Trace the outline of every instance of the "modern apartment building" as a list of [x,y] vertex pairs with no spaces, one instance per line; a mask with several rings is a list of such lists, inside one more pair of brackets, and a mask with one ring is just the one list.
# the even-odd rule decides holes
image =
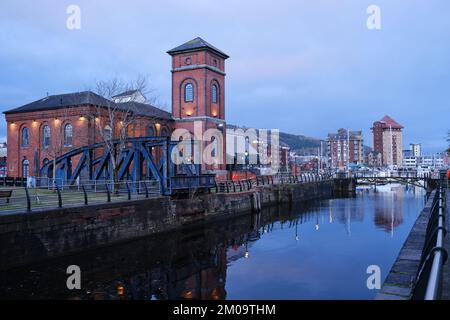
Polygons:
[[329,166],[333,168],[346,168],[350,164],[361,164],[364,162],[363,145],[363,136],[362,131],[351,131],[344,129],[339,129],[337,133],[332,133],[328,134],[327,143],[327,151],[329,162]]

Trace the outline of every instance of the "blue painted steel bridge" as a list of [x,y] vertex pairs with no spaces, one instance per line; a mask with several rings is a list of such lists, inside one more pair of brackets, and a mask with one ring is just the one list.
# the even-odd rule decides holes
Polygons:
[[[140,137],[127,139],[119,157],[116,161],[119,181],[137,182],[142,181],[153,181],[158,184],[162,195],[170,195],[176,191],[211,187],[215,185],[215,174],[202,174],[200,165],[188,164],[177,165],[172,162],[171,154],[178,143],[170,141],[168,137]],[[63,185],[71,185],[87,183],[113,182],[112,160],[110,149],[103,143],[95,144],[75,149],[57,158],[56,162],[52,161],[46,162],[40,170],[41,182],[46,178],[52,178],[55,171],[55,183]],[[116,147],[119,141],[111,141]],[[56,163],[56,171],[52,168]],[[110,148],[114,151],[119,148]]]

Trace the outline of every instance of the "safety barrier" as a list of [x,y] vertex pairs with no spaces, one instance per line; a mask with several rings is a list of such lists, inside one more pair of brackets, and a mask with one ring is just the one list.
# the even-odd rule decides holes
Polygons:
[[442,177],[433,198],[430,216],[426,231],[425,242],[418,271],[413,288],[412,299],[417,300],[436,300],[440,298],[442,289],[443,275],[443,267],[448,257],[448,253],[444,246],[444,242],[447,232],[445,228],[446,200],[446,192],[448,188],[448,183],[446,178]]

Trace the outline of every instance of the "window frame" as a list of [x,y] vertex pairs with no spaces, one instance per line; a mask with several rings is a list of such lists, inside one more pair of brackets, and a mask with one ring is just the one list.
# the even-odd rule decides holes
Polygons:
[[[64,147],[71,147],[73,144],[73,127],[71,123],[66,123],[64,126],[63,131],[64,129]],[[70,141],[68,141],[69,135],[66,133],[68,133],[67,128],[70,127]],[[71,143],[68,143],[69,142]]]
[[218,104],[218,86],[215,84],[213,84],[211,90],[211,102],[214,104]]
[[[30,138],[29,132],[29,128],[25,126],[21,129],[21,138],[20,140],[22,149],[23,148],[28,148],[29,146],[29,136]],[[26,144],[23,142],[25,142],[24,135],[26,131]]]
[[[184,89],[184,102],[191,103],[189,102],[194,102],[194,85],[190,82],[189,82],[185,84]],[[189,89],[190,95],[188,95],[188,87]]]
[[[49,125],[47,124],[45,124],[42,128],[42,132],[43,136],[42,143],[43,148],[46,149],[50,146],[51,142],[51,129]],[[46,138],[48,139],[47,144],[46,142]],[[46,132],[46,131],[48,132],[48,138]],[[49,130],[46,130],[47,128]]]

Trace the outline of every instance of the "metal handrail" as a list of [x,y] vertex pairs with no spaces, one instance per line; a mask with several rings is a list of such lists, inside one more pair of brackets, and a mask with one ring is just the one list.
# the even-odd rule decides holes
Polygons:
[[[443,267],[448,257],[448,253],[444,247],[444,240],[446,235],[445,222],[446,198],[446,190],[443,179],[440,184],[433,199],[429,223],[427,227],[426,238],[421,261],[413,290],[412,298],[424,300],[436,300],[440,298],[442,286],[443,271]],[[431,243],[435,236],[435,242]]]

